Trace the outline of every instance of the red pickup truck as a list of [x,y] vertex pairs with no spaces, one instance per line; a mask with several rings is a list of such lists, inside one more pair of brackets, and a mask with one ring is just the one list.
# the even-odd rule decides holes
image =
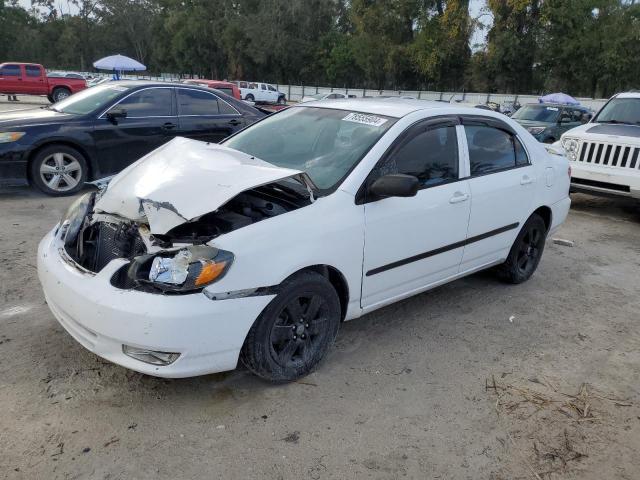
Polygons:
[[16,95],[16,94],[39,95],[46,96],[53,103],[57,102],[87,87],[86,81],[82,79],[57,77],[47,77],[46,72],[42,65],[27,63],[0,63],[0,94]]

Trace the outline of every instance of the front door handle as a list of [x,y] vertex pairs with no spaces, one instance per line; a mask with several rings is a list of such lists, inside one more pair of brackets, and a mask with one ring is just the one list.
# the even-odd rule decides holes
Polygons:
[[166,123],[164,123],[162,127],[163,129],[170,130],[178,126],[174,123],[168,122]]
[[450,198],[449,203],[453,204],[467,201],[469,198],[469,194],[458,191],[454,193],[454,196]]
[[524,175],[521,179],[520,184],[523,185],[531,184],[534,182],[534,178],[527,176],[529,175]]
[[241,124],[242,123],[241,121],[236,119],[233,119],[228,122],[231,125],[236,126]]

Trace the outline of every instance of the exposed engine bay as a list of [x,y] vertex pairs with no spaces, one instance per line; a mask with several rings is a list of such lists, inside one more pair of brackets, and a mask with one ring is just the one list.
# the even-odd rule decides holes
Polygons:
[[[161,258],[203,245],[221,235],[311,204],[312,197],[306,188],[297,181],[288,179],[250,189],[237,195],[216,210],[184,222],[161,235],[151,233],[148,223],[124,218],[110,213],[98,211],[94,206],[104,191],[84,195],[70,210],[60,227],[68,229],[64,233],[66,254],[76,263],[87,271],[97,273],[115,258],[126,259],[131,262],[118,271],[112,280],[113,285],[122,288],[132,288],[138,284],[134,275],[139,275],[142,270],[147,277],[155,269],[161,269],[155,274],[162,274],[172,267],[164,266],[163,261],[151,263],[155,257]],[[214,247],[205,247],[213,250],[212,259],[216,253]],[[165,293],[172,290],[160,288]],[[206,265],[203,260],[200,270]],[[154,283],[155,288],[161,281]],[[198,287],[197,282],[191,286]]]

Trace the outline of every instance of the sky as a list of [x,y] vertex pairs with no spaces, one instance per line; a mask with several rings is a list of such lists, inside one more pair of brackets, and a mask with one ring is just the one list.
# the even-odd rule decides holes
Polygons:
[[[483,7],[486,6],[486,0],[470,0],[470,13],[472,17],[477,18],[482,12]],[[68,0],[55,0],[55,4],[62,13],[77,13],[77,8]],[[486,43],[486,30],[476,30],[472,37],[471,43],[472,47],[477,44],[482,44]],[[19,0],[19,2],[24,8],[29,9],[31,6],[31,0]],[[482,18],[483,23],[490,23],[490,17],[485,14]]]

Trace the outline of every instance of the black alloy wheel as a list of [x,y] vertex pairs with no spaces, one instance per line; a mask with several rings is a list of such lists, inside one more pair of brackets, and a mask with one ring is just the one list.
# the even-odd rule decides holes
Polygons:
[[516,239],[504,264],[498,266],[498,272],[502,279],[510,283],[518,284],[528,280],[536,270],[543,254],[547,233],[547,227],[544,221],[539,215],[534,213],[529,218],[522,228]]
[[313,371],[326,354],[336,337],[341,319],[340,301],[335,290],[327,278],[314,271],[304,271],[289,278],[280,285],[278,294],[266,307],[249,331],[241,352],[241,359],[247,368],[257,375],[272,382],[294,381]]

